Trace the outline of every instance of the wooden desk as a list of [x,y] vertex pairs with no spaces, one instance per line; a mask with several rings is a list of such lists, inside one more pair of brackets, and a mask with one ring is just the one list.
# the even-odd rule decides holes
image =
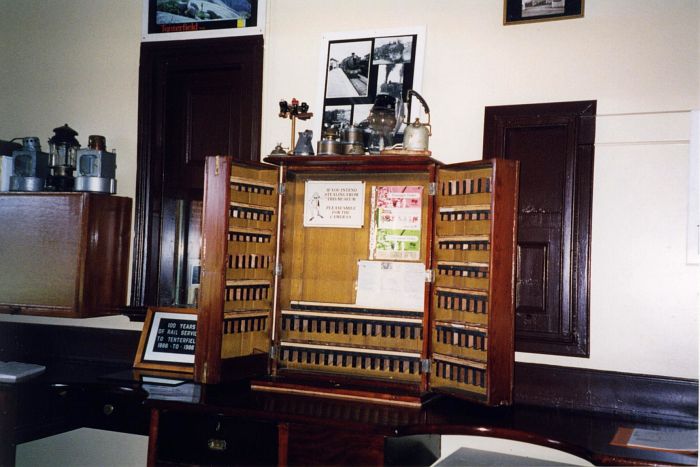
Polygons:
[[124,368],[118,365],[109,365],[102,362],[95,364],[84,362],[67,362],[61,365],[52,364],[45,374],[30,380],[14,384],[0,384],[0,466],[14,465],[16,445],[84,427],[135,434],[148,435],[148,412],[142,405],[148,394],[137,385],[107,380],[102,377]]
[[[416,463],[416,453],[439,450],[439,435],[447,434],[495,437],[527,442],[560,450],[582,457],[596,464],[622,465],[667,464],[696,465],[698,457],[610,446],[609,442],[620,425],[661,430],[688,429],[687,425],[644,422],[587,413],[522,406],[500,409],[486,408],[447,397],[440,398],[421,409],[414,409],[364,403],[249,391],[247,383],[236,386],[202,386],[191,384],[172,389],[165,398],[151,394],[144,404],[151,409],[149,465],[179,461],[190,463],[277,463],[284,465],[376,465]],[[435,460],[426,455],[426,466]],[[245,432],[245,442],[236,438]],[[402,439],[413,441],[400,445]]]
[[0,361],[19,361],[44,365],[47,369],[43,375],[15,384],[0,384],[0,466],[15,465],[15,445],[83,427],[147,435],[148,431],[148,412],[142,404],[147,395],[137,384],[107,379],[108,375],[131,368],[140,332],[3,322],[0,325]]
[[[697,457],[615,447],[608,445],[618,426],[671,430],[697,428],[697,382],[604,373],[516,363],[513,408],[489,409],[444,397],[419,410],[305,397],[251,392],[245,382],[234,385],[211,385],[149,386],[105,377],[130,368],[140,336],[139,332],[10,323],[1,323],[0,328],[0,360],[45,364],[48,368],[44,376],[14,385],[0,383],[0,465],[14,465],[15,445],[81,427],[88,427],[146,435],[151,432],[149,456],[153,465],[157,461],[196,462],[200,454],[228,463],[269,464],[366,464],[427,463],[438,446],[438,434],[478,435],[518,440],[563,450],[600,464],[697,464]],[[574,405],[566,396],[578,392],[588,395],[588,406]],[[229,442],[226,451],[211,450],[207,442],[222,439]],[[616,384],[623,380],[635,387],[632,393]]]

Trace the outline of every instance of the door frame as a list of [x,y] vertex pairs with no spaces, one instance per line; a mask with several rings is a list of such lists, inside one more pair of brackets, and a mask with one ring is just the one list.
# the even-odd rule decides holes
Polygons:
[[596,100],[565,102],[485,107],[483,158],[505,157],[506,133],[509,128],[522,128],[527,126],[550,125],[555,121],[567,126],[569,138],[567,145],[571,162],[568,185],[563,188],[570,193],[565,197],[566,227],[563,232],[568,234],[562,243],[564,249],[562,263],[567,269],[561,284],[563,291],[559,309],[553,311],[559,314],[560,328],[557,333],[543,333],[528,329],[524,326],[516,326],[516,351],[582,357],[590,357],[590,254],[595,128]]
[[137,171],[132,272],[129,315],[134,319],[144,319],[146,306],[157,305],[158,283],[158,255],[160,250],[161,228],[161,203],[163,194],[164,154],[165,93],[167,88],[167,71],[178,67],[182,57],[196,56],[209,67],[221,67],[234,66],[241,67],[248,76],[250,103],[250,114],[250,125],[248,134],[241,136],[250,139],[249,153],[239,155],[242,160],[260,160],[261,109],[262,103],[263,50],[263,36],[256,36],[142,43],[140,53],[137,153]]

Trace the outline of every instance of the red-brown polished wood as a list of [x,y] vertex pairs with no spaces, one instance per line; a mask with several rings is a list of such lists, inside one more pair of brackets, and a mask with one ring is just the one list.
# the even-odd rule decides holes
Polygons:
[[203,234],[200,295],[195,363],[195,379],[205,383],[218,383],[221,379],[221,345],[224,299],[222,292],[225,284],[225,266],[227,246],[228,218],[230,174],[230,159],[224,157],[208,158],[205,168],[205,185],[211,188],[206,190],[204,194],[203,217],[207,220],[204,224],[206,230]]
[[446,397],[439,398],[419,409],[282,394],[258,393],[246,389],[244,385],[232,386],[209,386],[196,401],[189,394],[179,401],[175,397],[159,400],[157,396],[146,401],[146,405],[168,413],[197,414],[204,417],[214,414],[220,417],[230,417],[239,422],[247,420],[277,424],[279,432],[270,442],[277,445],[279,465],[369,465],[381,463],[386,453],[384,441],[396,437],[432,434],[464,435],[508,439],[547,447],[573,454],[599,465],[697,465],[697,456],[614,446],[609,443],[620,425],[667,431],[697,428],[693,425],[630,419],[602,414],[520,405],[494,408]]
[[120,313],[126,302],[131,216],[131,198],[85,193],[42,193],[3,193],[0,199],[0,312],[61,317],[82,318]]
[[[300,193],[305,179],[333,180],[337,173],[358,180],[370,180],[373,185],[401,185],[406,176],[415,177],[427,192],[435,187],[441,171],[448,177],[466,177],[470,173],[488,173],[491,189],[472,193],[490,200],[489,230],[484,232],[492,245],[488,254],[488,267],[491,275],[488,281],[488,317],[483,318],[489,343],[484,361],[475,363],[485,368],[487,384],[473,393],[444,383],[437,389],[434,384],[433,375],[424,368],[420,372],[418,383],[387,378],[365,378],[361,376],[287,368],[279,369],[275,354],[271,359],[271,378],[255,381],[253,386],[261,390],[295,393],[306,391],[310,394],[360,400],[372,398],[390,403],[421,405],[434,389],[490,405],[506,405],[512,402],[514,270],[518,171],[518,162],[503,160],[494,160],[445,165],[432,158],[417,156],[270,156],[264,161],[278,165],[284,176],[279,178],[292,188],[296,195],[283,195],[279,208],[280,238],[292,238],[304,229],[298,217],[287,216],[281,211],[294,212],[303,209]],[[208,158],[206,165],[205,195],[203,229],[203,254],[200,314],[195,371],[197,381],[209,383],[241,378],[249,374],[230,374],[236,358],[227,357],[225,372],[221,348],[225,288],[224,284],[230,197],[228,181],[237,167],[249,170],[276,170],[273,166],[249,165],[219,156]],[[424,207],[426,224],[421,235],[421,248],[426,270],[434,270],[436,258],[434,244],[438,238],[435,219],[439,215],[435,194],[426,196]],[[433,285],[426,282],[422,332],[424,342],[419,350],[421,360],[430,362],[433,358],[432,342],[434,323],[432,309],[436,292]],[[291,271],[299,253],[284,250],[298,248],[289,242],[283,242],[280,256],[284,271]],[[274,344],[279,345],[281,310],[290,303],[281,303],[278,292],[274,318],[276,338]],[[471,365],[470,360],[457,358],[459,365]],[[467,202],[463,192],[456,202]]]

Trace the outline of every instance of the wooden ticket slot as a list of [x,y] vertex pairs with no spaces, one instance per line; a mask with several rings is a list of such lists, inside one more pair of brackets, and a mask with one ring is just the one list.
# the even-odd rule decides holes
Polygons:
[[515,227],[517,200],[517,163],[502,160],[446,165],[427,157],[384,156],[375,158],[339,156],[315,157],[276,156],[267,159],[271,164],[237,163],[226,157],[207,158],[205,185],[201,295],[195,371],[196,380],[207,383],[258,375],[252,386],[258,390],[309,394],[419,406],[434,393],[445,392],[493,406],[511,403],[513,360],[513,287]]
[[220,381],[222,373],[247,375],[262,372],[266,367],[270,349],[274,287],[274,272],[277,243],[278,171],[275,167],[252,164],[235,164],[230,158],[214,157],[207,161],[204,202],[202,260],[197,351],[195,357],[195,379],[206,383]]

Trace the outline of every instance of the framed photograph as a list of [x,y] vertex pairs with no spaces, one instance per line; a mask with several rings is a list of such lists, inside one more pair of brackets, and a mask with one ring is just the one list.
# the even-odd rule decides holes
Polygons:
[[143,0],[142,41],[177,40],[262,34],[264,29],[266,0],[157,0]]
[[160,307],[148,309],[134,363],[134,368],[141,369],[172,371],[193,374],[196,343],[197,321],[197,309],[186,308]]
[[583,17],[584,13],[584,0],[504,0],[504,25],[555,20],[578,18]]
[[332,33],[324,35],[322,43],[318,102],[322,103],[322,112],[323,118],[318,120],[317,135],[322,134],[323,126],[336,125],[338,128],[352,124],[362,127],[368,125],[369,112],[379,94],[387,94],[394,97],[401,103],[405,103],[408,89],[421,90],[423,62],[425,43],[425,27],[414,27],[409,28]]

